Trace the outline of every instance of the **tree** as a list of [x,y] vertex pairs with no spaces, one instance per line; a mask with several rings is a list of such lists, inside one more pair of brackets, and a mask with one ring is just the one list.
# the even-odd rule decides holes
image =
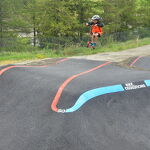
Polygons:
[[137,20],[138,26],[145,27],[150,27],[150,1],[148,0],[140,0],[139,2],[138,0],[138,5],[137,16]]
[[4,37],[5,37],[8,26],[8,20],[10,17],[10,11],[8,6],[10,5],[8,5],[10,1],[8,0],[3,0],[1,1],[0,10],[0,47],[3,47]]
[[76,20],[74,14],[70,13],[69,9],[66,6],[66,5],[65,1],[59,0],[48,0],[50,1],[46,1],[41,8],[42,12],[40,15],[40,19],[38,23],[39,25],[38,30],[41,36],[45,37],[54,36],[58,37],[61,36],[65,36],[74,35],[73,30],[75,23],[76,25]]
[[128,30],[131,28],[137,27],[136,26],[136,0],[104,0],[103,3],[104,14],[105,22],[107,26],[107,28],[106,28],[108,32],[120,32]]

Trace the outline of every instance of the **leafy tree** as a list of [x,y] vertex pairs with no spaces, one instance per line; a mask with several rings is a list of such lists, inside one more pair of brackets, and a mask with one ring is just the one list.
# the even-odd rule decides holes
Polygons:
[[137,16],[137,20],[138,26],[145,27],[150,27],[150,1],[148,0],[140,0],[139,2],[138,0],[138,5]]
[[41,36],[47,37],[52,36],[57,36],[55,37],[64,36],[74,35],[75,33],[73,31],[74,26],[76,23],[76,19],[74,15],[75,14],[70,13],[69,9],[66,6],[65,8],[66,4],[65,1],[59,0],[49,0],[48,2],[47,0],[41,8],[42,12],[40,15],[39,25],[38,30],[40,34],[41,32]]
[[119,32],[128,30],[128,29],[136,27],[136,0],[125,0],[127,1],[121,0],[104,0],[103,2],[104,16],[107,27],[106,28],[108,32]]
[[39,8],[38,3],[38,1],[36,0],[31,0],[29,1],[24,1],[25,4],[22,13],[23,11],[23,15],[22,15],[28,25],[27,28],[28,26],[28,31],[26,29],[26,33],[27,32],[33,32],[33,43],[35,47],[36,45],[37,32],[38,20],[39,17],[38,16],[40,12],[38,8]]

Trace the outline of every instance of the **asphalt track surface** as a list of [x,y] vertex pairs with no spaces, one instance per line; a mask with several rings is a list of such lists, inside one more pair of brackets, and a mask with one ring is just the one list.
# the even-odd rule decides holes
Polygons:
[[132,62],[134,63],[130,65],[136,67],[137,67],[137,68],[145,70],[150,70],[150,57],[139,57],[141,56],[137,57],[138,58],[134,60],[136,61]]
[[[132,62],[128,68],[112,63],[99,61],[68,59],[46,66],[15,66],[11,67],[12,65],[0,68],[0,135],[0,150],[149,150],[150,148],[150,64],[150,57],[137,57]],[[123,89],[127,88],[138,87],[138,88],[111,93],[103,94],[98,93],[98,96],[92,95],[93,97],[86,102],[74,112],[66,113],[65,111],[75,105],[80,96],[86,92],[95,89],[99,89],[95,91],[100,93],[103,88],[112,91],[107,87],[117,87],[114,85],[120,85]],[[58,113],[59,109],[64,110],[63,113]],[[87,94],[84,100],[90,96]],[[58,103],[54,103],[56,97]],[[53,110],[56,104],[56,109]],[[59,92],[61,89],[61,95]]]

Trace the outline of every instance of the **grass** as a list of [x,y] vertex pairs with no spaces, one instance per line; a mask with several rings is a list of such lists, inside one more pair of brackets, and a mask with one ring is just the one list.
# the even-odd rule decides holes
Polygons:
[[0,55],[0,65],[12,64],[13,63],[30,60],[34,60],[48,58],[66,57],[71,56],[87,55],[99,53],[106,52],[116,52],[128,49],[133,48],[139,47],[145,45],[149,45],[150,43],[150,38],[143,38],[145,39],[136,40],[132,40],[125,42],[110,43],[102,47],[98,47],[94,50],[88,49],[90,48],[82,47],[75,47],[75,46],[67,48],[63,50],[56,51],[54,50],[44,49],[39,51],[38,49],[36,52],[36,50],[29,52],[30,51],[22,52],[1,52]]
[[13,63],[25,61],[30,60],[35,60],[47,58],[49,57],[50,58],[63,57],[63,56],[51,53],[51,51],[49,50],[42,50],[44,51],[40,51],[24,52],[1,52],[0,55],[0,65],[12,64]]
[[77,55],[75,56],[83,55],[87,55],[100,53],[109,52],[116,52],[129,49],[134,48],[141,47],[139,46],[149,45],[150,43],[150,38],[143,38],[145,39],[135,40],[131,40],[126,42],[122,42],[110,43],[102,47],[99,47],[94,50],[89,49],[85,48],[71,48],[65,49],[64,54],[67,55],[72,56]]

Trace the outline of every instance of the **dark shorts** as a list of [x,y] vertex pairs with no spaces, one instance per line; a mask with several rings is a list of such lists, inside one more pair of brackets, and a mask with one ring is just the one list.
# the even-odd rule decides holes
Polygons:
[[[102,37],[101,36],[98,32],[98,37]],[[93,35],[92,31],[91,34],[92,35]]]

